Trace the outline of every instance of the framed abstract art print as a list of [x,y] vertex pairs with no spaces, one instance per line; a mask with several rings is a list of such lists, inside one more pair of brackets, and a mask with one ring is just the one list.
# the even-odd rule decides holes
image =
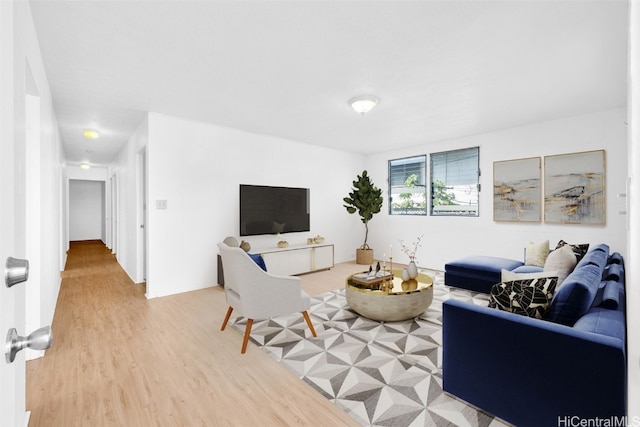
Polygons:
[[493,202],[494,214],[494,221],[537,222],[541,221],[541,157],[519,159],[494,162]]
[[544,161],[544,221],[551,223],[605,224],[605,150],[600,150],[558,155],[545,156]]

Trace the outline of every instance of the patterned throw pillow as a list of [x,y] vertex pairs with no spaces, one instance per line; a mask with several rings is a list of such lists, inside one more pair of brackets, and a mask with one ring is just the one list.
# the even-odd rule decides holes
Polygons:
[[580,261],[588,251],[589,247],[589,244],[570,244],[563,240],[560,240],[554,249],[558,249],[566,245],[570,247],[576,257],[576,262]]
[[492,287],[489,298],[489,307],[522,315],[539,319],[543,319],[546,311],[552,298],[558,279],[557,277],[542,277],[538,278],[511,281],[497,284]]

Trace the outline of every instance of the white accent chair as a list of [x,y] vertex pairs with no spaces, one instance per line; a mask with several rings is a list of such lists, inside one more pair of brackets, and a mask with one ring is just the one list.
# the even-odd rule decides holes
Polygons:
[[254,319],[266,319],[295,312],[302,312],[306,322],[313,336],[317,336],[315,330],[307,312],[310,307],[310,297],[301,289],[299,277],[291,276],[279,276],[270,274],[261,269],[242,249],[228,246],[222,242],[218,244],[224,270],[225,294],[229,307],[220,330],[224,330],[233,311],[247,318],[241,353],[245,353]]

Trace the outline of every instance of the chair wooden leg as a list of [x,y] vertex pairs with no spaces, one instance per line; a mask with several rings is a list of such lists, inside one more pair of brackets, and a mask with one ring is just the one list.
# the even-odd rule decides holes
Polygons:
[[229,306],[229,307],[222,325],[221,330],[222,331],[224,330],[227,324],[233,310],[233,307]]
[[249,318],[247,320],[245,331],[241,352],[243,355],[246,351],[247,344],[249,339],[252,326],[253,322],[253,319]]
[[316,332],[308,314],[307,311],[303,311],[302,313],[304,317],[306,322],[308,325],[311,332],[314,337],[317,337]]

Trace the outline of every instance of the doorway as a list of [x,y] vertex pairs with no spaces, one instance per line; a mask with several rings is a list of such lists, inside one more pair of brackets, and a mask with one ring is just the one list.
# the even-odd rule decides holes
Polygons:
[[69,241],[98,240],[106,243],[105,216],[105,181],[99,181],[79,180],[69,179]]

